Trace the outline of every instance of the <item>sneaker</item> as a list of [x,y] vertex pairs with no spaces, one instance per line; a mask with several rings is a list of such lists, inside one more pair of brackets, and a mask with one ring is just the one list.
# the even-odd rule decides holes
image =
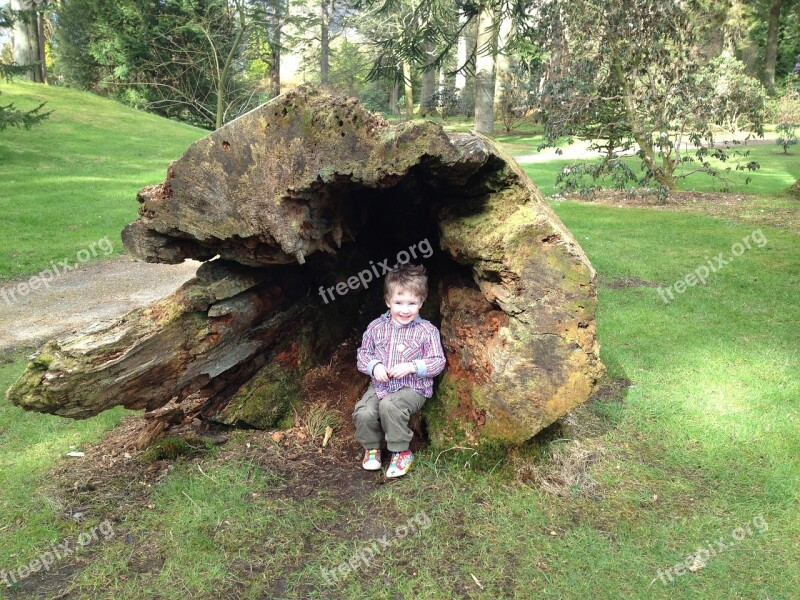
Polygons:
[[381,463],[380,448],[376,449],[365,449],[365,452],[363,460],[362,465],[364,469],[372,471],[381,469]]
[[401,452],[393,452],[390,465],[386,472],[386,478],[394,478],[403,476],[409,471],[412,465],[414,457],[412,451],[409,450]]

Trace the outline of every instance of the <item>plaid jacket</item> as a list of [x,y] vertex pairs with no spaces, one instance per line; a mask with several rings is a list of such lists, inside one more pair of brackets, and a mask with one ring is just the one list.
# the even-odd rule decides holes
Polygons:
[[446,362],[441,344],[439,330],[430,322],[419,317],[408,325],[402,327],[392,322],[389,310],[369,324],[362,338],[362,343],[357,352],[357,366],[360,371],[371,377],[375,365],[382,363],[387,370],[398,364],[405,362],[414,362],[417,371],[401,378],[391,378],[386,384],[372,379],[377,396],[382,398],[404,386],[410,387],[426,398],[431,398],[433,391],[433,378],[444,370]]

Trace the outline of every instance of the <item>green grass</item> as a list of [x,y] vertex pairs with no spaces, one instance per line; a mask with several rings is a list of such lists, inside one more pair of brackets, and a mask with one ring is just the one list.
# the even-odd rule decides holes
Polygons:
[[[81,451],[86,443],[95,441],[120,422],[123,411],[116,408],[90,420],[80,421],[26,412],[10,405],[4,397],[0,404],[0,471],[3,475],[3,485],[0,494],[0,511],[3,515],[4,528],[13,530],[14,535],[4,534],[0,540],[0,569],[13,568],[17,563],[23,564],[40,553],[48,540],[55,543],[70,526],[61,511],[57,500],[43,491],[49,472],[70,451]],[[21,373],[26,363],[25,354],[18,354],[13,360],[0,364],[0,389],[6,390]],[[21,562],[20,557],[31,557]]]
[[[735,171],[735,161],[728,161],[728,165],[712,159],[712,164],[721,169],[731,167],[731,171],[724,174],[730,179],[730,191],[734,193],[757,194],[780,194],[800,178],[800,150],[795,149],[787,155],[777,144],[747,146],[744,150],[750,150],[750,156],[738,160],[742,165],[752,160],[760,163],[760,169],[753,171]],[[523,169],[542,191],[545,196],[553,195],[557,191],[555,185],[556,177],[562,168],[575,163],[571,160],[553,160],[548,162],[521,164]],[[679,190],[704,192],[721,191],[723,186],[719,180],[700,173],[696,173],[679,181]],[[512,147],[514,154],[535,153],[535,140],[533,137],[531,143],[515,141]],[[625,161],[636,173],[640,167],[639,161],[632,159]],[[678,174],[692,170],[690,165],[679,170]],[[752,179],[749,185],[745,183],[748,177]],[[604,188],[612,185],[600,182]]]
[[[512,480],[513,465],[502,465],[492,473],[476,471],[469,452],[452,452],[441,457],[423,450],[411,475],[393,484],[358,486],[358,474],[330,487],[311,477],[300,480],[256,459],[254,438],[246,432],[235,433],[224,449],[190,461],[179,459],[163,479],[153,483],[147,502],[127,513],[94,500],[91,523],[116,513],[115,535],[82,556],[68,576],[54,575],[73,596],[90,598],[215,597],[266,598],[496,598],[789,599],[800,589],[800,435],[800,328],[796,301],[800,294],[800,235],[780,228],[762,227],[768,244],[750,249],[710,276],[705,285],[689,288],[666,305],[658,293],[721,252],[729,257],[732,245],[753,233],[750,226],[693,214],[554,201],[553,206],[598,270],[598,334],[610,378],[626,378],[633,384],[623,396],[603,399],[580,411],[578,423],[537,444],[538,465],[547,466],[549,453],[583,443],[603,450],[587,473],[599,484],[592,494],[573,489],[558,497]],[[117,410],[83,422],[24,412],[0,401],[0,464],[5,482],[0,492],[0,570],[27,564],[53,542],[73,538],[87,527],[64,516],[48,473],[70,465],[64,453],[98,439],[122,418]],[[665,586],[657,574],[721,539],[729,546],[696,572],[676,576]],[[386,535],[392,547],[329,587],[324,575]],[[24,367],[24,354],[0,366],[0,389],[6,389]],[[423,510],[430,524],[400,537],[397,529]],[[612,285],[618,280],[639,281],[631,287]],[[780,202],[764,195],[764,207]],[[744,526],[741,542],[732,538]]]
[[[599,494],[555,497],[509,480],[502,468],[492,475],[463,468],[469,453],[443,461],[424,451],[408,479],[343,501],[325,487],[302,499],[281,491],[305,483],[251,463],[207,456],[196,466],[180,463],[153,491],[152,508],[125,517],[118,535],[97,549],[70,587],[84,597],[146,598],[156,594],[207,598],[236,593],[245,598],[392,598],[396,597],[555,598],[791,598],[800,583],[800,523],[796,518],[800,496],[800,384],[797,317],[794,300],[800,293],[800,240],[796,234],[764,227],[767,245],[751,249],[711,276],[705,286],[691,288],[665,305],[655,287],[610,288],[615,279],[635,278],[666,287],[751,233],[748,227],[700,216],[562,202],[555,209],[586,250],[600,276],[598,325],[603,357],[611,375],[633,381],[623,403],[614,398],[596,403],[584,417],[601,423],[601,434],[581,437],[604,446],[606,454],[589,472],[600,483]],[[14,498],[12,536],[1,541],[2,557],[13,551],[12,565],[28,560],[50,540],[75,535],[76,529],[36,498],[49,466],[84,435],[99,436],[111,423],[105,422],[86,434],[88,424],[24,413],[6,405],[3,418],[6,431],[28,424],[2,451],[4,466],[15,474],[2,496]],[[391,549],[329,588],[324,575],[384,534],[390,534],[423,510],[431,526],[395,542]],[[666,587],[657,574],[722,538],[728,547],[697,572],[678,576]],[[18,362],[1,368],[6,386],[22,365]],[[228,451],[243,447],[249,439],[243,433],[228,444]],[[733,544],[733,533],[740,525],[753,531]],[[38,458],[30,460],[24,448],[35,448]]]
[[[0,132],[0,209],[4,216],[0,224],[0,280],[37,273],[65,259],[74,264],[78,252],[107,236],[118,253],[123,249],[119,235],[122,228],[137,217],[136,194],[143,186],[163,182],[168,164],[179,157],[191,143],[208,132],[128,108],[115,102],[74,90],[22,83],[1,83],[2,104],[13,102],[20,108],[29,108],[47,100],[46,109],[55,111],[46,122],[28,131],[12,129]],[[104,252],[96,252],[99,259]]]

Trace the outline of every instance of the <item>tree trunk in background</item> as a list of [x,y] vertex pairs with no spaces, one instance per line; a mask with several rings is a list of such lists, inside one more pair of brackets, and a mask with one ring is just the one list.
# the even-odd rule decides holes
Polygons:
[[774,95],[775,72],[777,53],[777,41],[780,16],[782,5],[782,0],[772,0],[769,13],[768,22],[768,26],[764,65],[764,82],[770,93]]
[[510,83],[509,69],[510,63],[508,50],[508,46],[511,40],[513,29],[513,21],[509,14],[498,15],[498,18],[502,18],[501,24],[499,29],[497,45],[497,53],[495,63],[495,76],[494,109],[495,113],[499,112],[502,98],[503,89],[503,85]]
[[399,114],[398,102],[399,100],[399,83],[394,82],[390,90],[389,107],[389,114]]
[[728,31],[726,25],[729,9],[728,2],[714,4],[711,8],[707,16],[710,23],[710,29],[708,39],[700,50],[706,60],[712,60],[722,54],[726,47],[726,43],[728,36]]
[[[457,63],[456,68],[460,69],[465,66],[467,59],[467,39],[466,30],[463,30],[459,36],[457,46]],[[460,94],[466,85],[466,77],[463,71],[458,71],[455,76],[455,90]],[[459,26],[463,26],[466,21],[466,18],[462,13],[459,17]]]
[[320,81],[323,86],[329,84],[329,63],[330,49],[329,30],[332,8],[332,0],[322,0],[320,6],[321,28],[321,48],[320,71]]
[[[39,82],[46,84],[48,83],[47,73],[45,44],[46,40],[45,33],[45,17],[43,13],[39,13],[37,16],[37,44],[39,67]],[[49,2],[42,2],[40,6],[46,6]]]
[[269,92],[272,97],[280,95],[281,91],[280,65],[281,59],[281,29],[285,12],[287,9],[286,0],[277,0],[272,22],[269,29],[269,45],[271,56],[269,75],[270,84],[269,87]]
[[[430,107],[430,100],[435,91],[436,79],[436,73],[435,69],[422,70],[422,84],[420,98],[420,106],[419,115],[425,116],[434,112]],[[426,68],[434,59],[434,44],[427,40],[424,45],[425,59]]]
[[404,92],[405,100],[405,113],[406,119],[410,120],[413,119],[413,95],[411,66],[410,61],[405,60],[403,64]]
[[562,78],[567,69],[570,60],[569,51],[569,45],[567,40],[565,20],[562,10],[560,11],[554,20],[550,43],[550,47],[551,57],[545,74],[540,83],[540,95],[542,108],[547,108],[550,104],[552,100],[550,94],[546,91],[549,83],[556,81]]
[[481,8],[478,19],[478,29],[476,50],[475,89],[475,130],[480,133],[489,134],[493,133],[494,121],[494,51],[495,47],[494,32],[494,12],[490,4],[486,3]]
[[16,14],[13,29],[13,58],[15,63],[19,65],[31,65],[31,69],[22,77],[28,80],[41,83],[45,81],[41,64],[37,64],[40,60],[40,45],[44,45],[39,40],[39,22],[38,15],[32,11],[34,5],[31,0],[11,0],[10,8],[14,11],[24,11]]

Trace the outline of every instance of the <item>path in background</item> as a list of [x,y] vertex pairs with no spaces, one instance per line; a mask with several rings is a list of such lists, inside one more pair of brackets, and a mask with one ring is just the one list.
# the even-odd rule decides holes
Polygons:
[[[18,295],[15,303],[0,297],[0,355],[15,348],[37,346],[48,339],[66,334],[103,320],[113,319],[168,295],[193,276],[201,263],[189,260],[179,265],[169,265],[145,263],[126,257],[119,259],[87,263],[80,268],[50,282],[49,287],[31,291],[24,297]],[[0,290],[7,290],[28,279],[0,282]]]
[[[560,148],[562,153],[558,154],[556,148],[547,148],[533,154],[515,155],[515,160],[520,164],[542,163],[563,160],[576,160],[597,159],[601,154],[595,150],[589,150],[589,142],[577,139],[574,143]],[[775,134],[769,134],[764,138],[746,139],[748,134],[744,133],[739,133],[715,137],[715,147],[725,147],[724,141],[739,140],[741,144],[732,144],[728,146],[731,150],[747,151],[747,146],[776,145],[776,139]],[[682,152],[692,152],[697,149],[687,142],[683,147]],[[634,156],[638,149],[637,145],[630,150],[620,156]]]

